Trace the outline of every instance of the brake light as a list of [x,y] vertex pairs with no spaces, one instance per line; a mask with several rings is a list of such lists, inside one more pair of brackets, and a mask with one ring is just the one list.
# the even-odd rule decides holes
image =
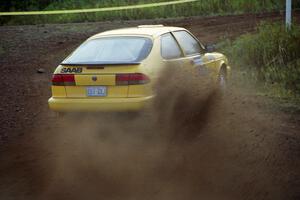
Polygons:
[[52,85],[61,86],[70,86],[75,85],[75,75],[73,74],[54,74],[52,77]]
[[140,73],[134,73],[130,74],[117,74],[116,77],[116,85],[134,85],[145,84],[149,82],[151,82],[150,81],[149,77],[144,74]]

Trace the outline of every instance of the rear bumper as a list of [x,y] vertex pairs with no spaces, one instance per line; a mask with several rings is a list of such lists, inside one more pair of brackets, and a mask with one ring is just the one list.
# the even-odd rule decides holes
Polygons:
[[50,109],[55,111],[62,112],[78,112],[83,111],[81,112],[89,111],[87,112],[108,111],[137,111],[143,109],[146,105],[150,103],[154,96],[150,96],[148,97],[125,98],[115,98],[95,99],[73,98],[57,98],[51,97],[48,101]]

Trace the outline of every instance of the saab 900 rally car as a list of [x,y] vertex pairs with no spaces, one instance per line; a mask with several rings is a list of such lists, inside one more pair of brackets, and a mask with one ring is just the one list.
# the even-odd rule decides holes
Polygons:
[[224,78],[229,67],[227,59],[224,55],[212,51],[204,46],[187,29],[176,27],[169,27],[161,25],[142,25],[137,27],[107,31],[93,36],[88,39],[81,45],[58,66],[55,71],[52,78],[52,97],[48,100],[50,109],[60,112],[77,111],[134,111],[142,109],[146,104],[152,100],[154,96],[152,88],[163,68],[170,63],[175,67],[178,65],[185,67],[202,67],[208,70],[212,76]]

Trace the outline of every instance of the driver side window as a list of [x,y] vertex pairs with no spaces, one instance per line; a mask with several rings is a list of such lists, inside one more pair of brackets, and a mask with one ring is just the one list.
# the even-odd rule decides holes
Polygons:
[[187,55],[199,54],[203,52],[203,50],[200,45],[199,43],[192,35],[185,31],[174,31],[173,34],[178,42],[182,48],[186,56]]

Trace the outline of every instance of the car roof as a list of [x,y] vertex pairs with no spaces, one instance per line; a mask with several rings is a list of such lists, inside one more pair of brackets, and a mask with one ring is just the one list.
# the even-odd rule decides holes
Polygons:
[[117,29],[103,32],[95,35],[90,38],[90,39],[94,39],[105,36],[118,35],[141,35],[145,36],[156,37],[165,33],[178,30],[186,30],[186,29],[179,27],[175,27],[159,25],[139,25],[141,26],[127,28]]

